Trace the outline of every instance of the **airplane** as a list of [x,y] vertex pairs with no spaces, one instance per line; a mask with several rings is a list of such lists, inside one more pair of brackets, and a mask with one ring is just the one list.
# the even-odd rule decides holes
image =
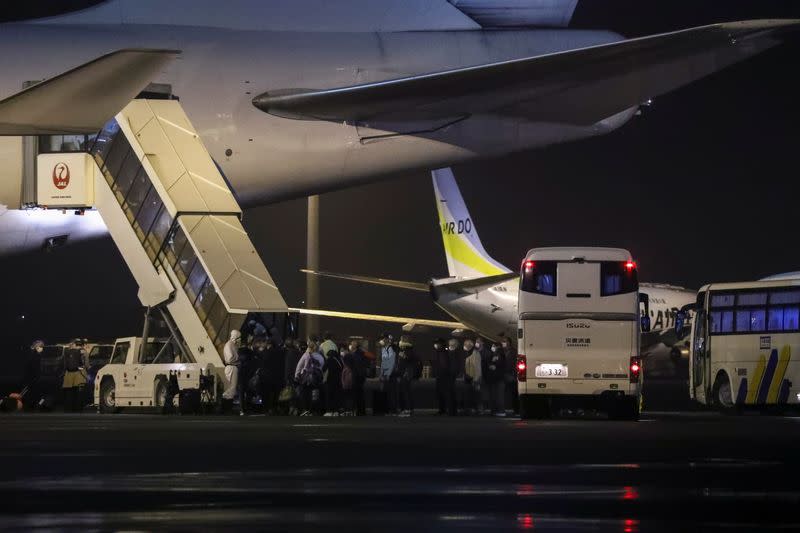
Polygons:
[[504,0],[447,1],[443,0],[228,0],[108,0],[88,8],[53,17],[0,24],[0,162],[0,256],[40,247],[48,248],[95,235],[93,216],[62,215],[63,227],[26,231],[25,224],[45,227],[38,220],[46,217],[23,185],[22,136],[65,133],[64,144],[79,144],[82,135],[93,135],[131,99],[156,87],[180,101],[243,208],[365,183],[410,170],[439,168],[447,165],[606,134],[631,121],[641,104],[777,45],[800,24],[794,20],[756,20],[716,24],[631,39],[609,31],[568,29],[575,0],[522,0],[511,10]]
[[[431,171],[439,222],[449,275],[443,278],[433,278],[427,283],[421,283],[357,275],[335,273],[302,269],[306,274],[386,286],[429,293],[436,305],[458,322],[446,323],[422,319],[407,319],[406,330],[422,325],[472,331],[493,341],[508,338],[514,344],[517,336],[517,305],[519,286],[519,271],[513,271],[493,258],[485,249],[479,237],[476,224],[469,213],[450,167]],[[677,312],[684,306],[696,300],[696,292],[680,287],[658,283],[640,283],[640,292],[648,295],[649,305],[641,313],[649,312],[651,328],[649,332],[643,334],[643,349],[651,360],[671,353],[673,346],[679,342],[674,331]],[[390,322],[401,322],[392,316],[389,320],[381,315],[359,315],[363,319]],[[335,316],[349,318],[346,313],[338,312]]]

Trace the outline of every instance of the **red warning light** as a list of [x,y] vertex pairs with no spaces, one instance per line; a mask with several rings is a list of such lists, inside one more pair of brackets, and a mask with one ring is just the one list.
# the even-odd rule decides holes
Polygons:
[[630,272],[636,269],[636,262],[634,261],[629,261],[625,263],[625,269],[629,272]]

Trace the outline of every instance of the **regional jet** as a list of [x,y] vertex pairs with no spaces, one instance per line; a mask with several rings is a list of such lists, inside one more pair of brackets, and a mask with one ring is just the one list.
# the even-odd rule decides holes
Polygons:
[[[435,304],[458,322],[446,322],[415,318],[384,317],[380,315],[359,315],[359,318],[390,322],[405,322],[405,329],[412,329],[417,326],[432,326],[470,330],[493,340],[508,338],[515,342],[518,316],[517,307],[519,288],[519,271],[513,271],[490,256],[480,240],[475,222],[469,212],[450,168],[433,170],[432,175],[436,205],[449,275],[443,278],[433,278],[427,284],[364,276],[304,270],[307,274],[426,292],[431,295]],[[695,301],[697,292],[680,287],[657,283],[640,283],[640,292],[647,295],[647,305],[642,306],[643,316],[648,316],[651,327],[649,332],[643,335],[643,348],[651,355],[665,356],[679,340],[675,334],[675,321],[678,312],[682,307]],[[335,316],[348,318],[348,314],[339,312]],[[317,314],[329,314],[320,310]]]

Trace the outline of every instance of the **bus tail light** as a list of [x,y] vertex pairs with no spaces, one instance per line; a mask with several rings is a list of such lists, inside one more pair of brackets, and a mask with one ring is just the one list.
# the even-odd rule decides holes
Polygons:
[[521,354],[517,356],[517,362],[516,366],[517,370],[517,379],[521,382],[525,382],[527,377],[527,363],[525,355]]
[[642,365],[641,364],[641,358],[637,356],[632,356],[630,359],[630,383],[638,383],[640,377]]

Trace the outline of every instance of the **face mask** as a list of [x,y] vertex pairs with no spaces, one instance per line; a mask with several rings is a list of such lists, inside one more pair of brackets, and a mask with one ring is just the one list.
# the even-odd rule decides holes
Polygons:
[[457,347],[458,346],[450,346],[448,347],[449,351],[456,351]]
[[382,340],[380,340],[379,343],[380,346],[384,346],[386,345],[386,341]]
[[468,343],[464,345],[464,350],[467,351],[472,351],[473,347],[474,346],[469,343]]
[[483,346],[482,343],[476,343],[475,346],[478,350],[482,349]]
[[437,344],[434,344],[434,349],[438,351],[439,350],[441,349],[441,345]]
[[502,346],[505,349],[507,349],[509,345],[507,343],[503,343]]
[[492,346],[491,349],[492,352],[496,352],[498,348],[497,346]]
[[43,348],[41,346],[37,346],[35,349],[35,350],[37,353],[41,353],[43,352]]

